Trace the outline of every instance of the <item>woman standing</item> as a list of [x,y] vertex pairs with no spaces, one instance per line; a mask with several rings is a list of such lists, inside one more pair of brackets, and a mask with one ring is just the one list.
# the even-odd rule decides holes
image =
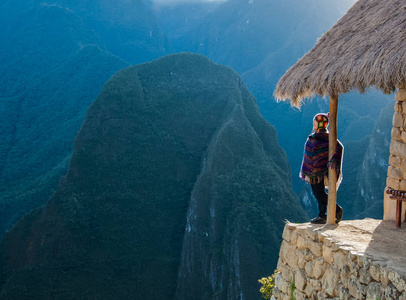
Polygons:
[[[304,155],[300,175],[302,179],[311,184],[312,191],[318,202],[319,213],[318,216],[312,219],[310,223],[322,224],[326,224],[326,216],[328,199],[328,195],[325,190],[325,186],[328,186],[328,167],[333,168],[337,173],[337,190],[342,180],[342,173],[341,166],[343,154],[343,146],[339,140],[337,140],[336,150],[333,156],[330,160],[328,159],[329,135],[327,128],[329,120],[328,114],[322,113],[314,115],[313,122],[313,130],[307,139],[305,144]],[[336,207],[336,223],[341,222],[343,215],[343,208],[337,204]]]

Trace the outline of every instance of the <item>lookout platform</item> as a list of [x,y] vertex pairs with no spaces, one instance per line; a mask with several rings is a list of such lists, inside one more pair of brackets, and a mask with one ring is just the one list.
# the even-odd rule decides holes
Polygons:
[[369,219],[342,221],[336,225],[323,225],[306,223],[302,224],[289,223],[285,226],[278,264],[278,273],[275,280],[274,295],[276,299],[289,299],[292,293],[298,299],[406,299],[406,228],[396,228],[395,222]]

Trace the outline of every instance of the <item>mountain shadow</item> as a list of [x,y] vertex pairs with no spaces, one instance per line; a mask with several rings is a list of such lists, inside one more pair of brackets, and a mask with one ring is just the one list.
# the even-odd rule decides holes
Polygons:
[[272,272],[276,265],[284,220],[303,221],[306,216],[292,190],[290,169],[285,153],[278,144],[275,130],[260,114],[255,100],[233,69],[215,64],[201,55],[184,53],[164,57],[155,61],[121,70],[107,82],[96,100],[90,107],[81,129],[76,138],[67,175],[61,181],[61,185],[45,206],[28,214],[9,232],[5,234],[0,247],[0,299],[59,299],[82,298],[127,299],[230,299],[237,297],[259,299],[259,286],[257,279]]

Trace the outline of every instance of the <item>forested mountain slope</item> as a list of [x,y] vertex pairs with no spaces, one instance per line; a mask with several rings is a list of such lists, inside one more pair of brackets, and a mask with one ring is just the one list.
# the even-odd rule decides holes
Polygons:
[[148,299],[227,299],[238,297],[256,300],[259,296],[257,279],[268,274],[275,267],[285,218],[294,221],[304,221],[306,217],[292,189],[290,169],[285,153],[278,145],[275,130],[260,114],[255,100],[237,74],[229,68],[215,64],[203,56],[185,53],[167,56],[156,61],[124,69],[107,82],[97,99],[88,110],[86,118],[76,139],[67,175],[46,206],[27,215],[9,232],[5,234],[0,247],[0,299],[95,298]]
[[0,58],[1,62],[0,69],[0,203],[0,235],[27,212],[31,209],[43,205],[57,186],[60,178],[66,171],[73,144],[73,140],[82,123],[87,109],[97,96],[103,85],[116,71],[135,63],[144,62],[161,56],[166,53],[164,36],[157,27],[151,10],[142,0],[132,1],[45,1],[34,0],[28,1],[14,0],[0,3]]

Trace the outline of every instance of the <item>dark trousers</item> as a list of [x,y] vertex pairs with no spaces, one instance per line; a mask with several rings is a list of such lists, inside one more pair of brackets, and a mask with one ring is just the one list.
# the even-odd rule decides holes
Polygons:
[[[325,191],[324,183],[322,180],[322,182],[315,184],[311,184],[312,191],[318,202],[319,212],[319,217],[321,217],[325,218],[326,216],[328,200],[328,195]],[[341,210],[342,208],[337,203],[336,206],[336,215],[337,217],[337,212]]]

